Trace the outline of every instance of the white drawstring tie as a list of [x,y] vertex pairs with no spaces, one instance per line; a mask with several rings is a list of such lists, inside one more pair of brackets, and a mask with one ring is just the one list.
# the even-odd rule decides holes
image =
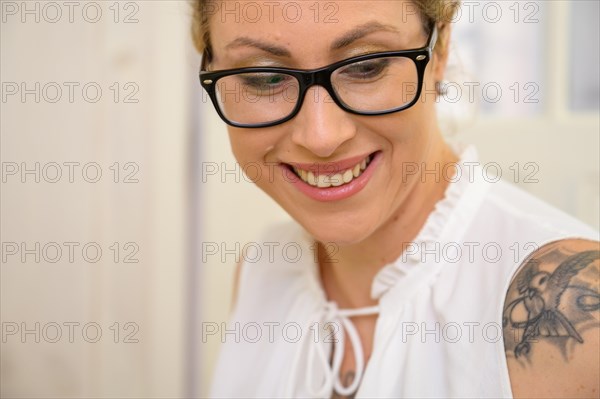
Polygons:
[[[365,367],[365,360],[359,334],[349,317],[373,315],[379,313],[379,306],[375,306],[352,309],[339,309],[335,302],[330,301],[313,316],[306,332],[316,324],[320,331],[320,326],[335,322],[340,328],[339,333],[334,336],[333,343],[334,357],[331,367],[328,360],[326,352],[320,340],[310,340],[310,334],[303,334],[302,341],[302,347],[308,351],[307,368],[305,375],[305,382],[311,397],[322,398],[329,397],[333,388],[339,395],[349,396],[357,390],[362,378]],[[344,355],[345,341],[345,331],[348,335],[354,352],[356,367],[354,379],[348,387],[344,387],[340,379],[339,374]],[[295,382],[298,378],[299,365],[303,351],[300,347],[296,352],[296,356],[292,365],[290,379],[287,388],[287,397],[294,397]],[[317,366],[321,368],[324,379],[320,386],[315,387],[313,379],[315,353],[318,360]]]

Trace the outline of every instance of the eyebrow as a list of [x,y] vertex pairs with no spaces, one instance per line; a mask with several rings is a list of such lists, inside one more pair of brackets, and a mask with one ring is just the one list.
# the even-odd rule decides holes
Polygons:
[[228,44],[227,43],[226,49],[229,49],[237,47],[246,46],[255,47],[259,49],[279,57],[290,57],[291,53],[285,48],[274,45],[247,37],[243,36],[237,38]]
[[[398,33],[398,30],[394,27],[390,25],[385,25],[375,21],[371,21],[356,27],[334,41],[330,47],[331,50],[338,50],[348,46],[354,42],[372,33],[379,31],[384,31]],[[291,57],[291,53],[288,49],[262,41],[250,38],[251,37],[243,36],[235,39],[226,45],[225,49],[229,49],[244,46],[254,47],[276,56],[283,57]]]
[[390,25],[385,25],[380,23],[376,21],[372,21],[358,26],[346,33],[341,37],[334,41],[331,46],[331,50],[338,50],[349,45],[365,36],[378,31],[386,31],[396,33],[399,31],[394,27]]

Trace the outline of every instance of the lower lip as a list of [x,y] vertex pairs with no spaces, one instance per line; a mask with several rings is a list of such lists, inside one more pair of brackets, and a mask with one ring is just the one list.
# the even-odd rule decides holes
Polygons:
[[319,188],[311,185],[303,181],[284,165],[280,165],[284,170],[286,180],[292,184],[300,191],[312,199],[323,202],[327,202],[343,200],[356,194],[362,190],[367,184],[373,174],[375,169],[378,165],[381,155],[381,151],[374,154],[373,158],[366,169],[362,173],[359,177],[355,178],[350,182],[337,187]]

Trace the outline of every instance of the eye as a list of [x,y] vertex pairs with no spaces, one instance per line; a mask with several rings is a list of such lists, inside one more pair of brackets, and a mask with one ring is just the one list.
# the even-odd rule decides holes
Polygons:
[[268,90],[273,88],[289,80],[291,77],[283,74],[271,73],[256,73],[240,74],[239,77],[242,81],[243,85],[251,87],[255,89],[264,90]]
[[381,75],[387,68],[390,62],[389,59],[382,58],[380,59],[376,59],[357,62],[352,64],[348,65],[339,71],[340,74],[348,78],[355,79],[372,79],[377,77]]
[[547,276],[545,276],[541,278],[539,282],[540,284],[544,284],[546,282],[547,278]]

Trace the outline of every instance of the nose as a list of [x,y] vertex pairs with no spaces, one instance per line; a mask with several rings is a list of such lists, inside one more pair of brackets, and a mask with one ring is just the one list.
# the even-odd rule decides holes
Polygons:
[[349,114],[338,106],[329,95],[326,89],[320,86],[313,86],[307,92],[300,111],[292,121],[292,141],[297,145],[304,147],[319,157],[326,158],[330,156],[345,142],[353,138],[356,134],[356,127]]

